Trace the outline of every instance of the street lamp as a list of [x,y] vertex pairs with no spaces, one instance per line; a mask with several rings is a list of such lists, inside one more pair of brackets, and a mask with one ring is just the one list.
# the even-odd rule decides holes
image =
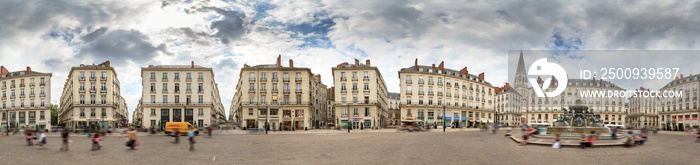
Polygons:
[[351,123],[350,125],[351,119],[349,114],[350,110],[350,106],[351,105],[347,104],[348,108],[347,109],[348,114],[347,112],[348,120],[348,133],[350,133],[351,127]]
[[[445,119],[446,113],[446,106],[447,105],[443,104],[443,132],[446,132],[446,117]],[[446,78],[444,70],[443,71],[443,80],[441,81],[446,81]],[[446,94],[446,86],[443,86],[443,95]]]

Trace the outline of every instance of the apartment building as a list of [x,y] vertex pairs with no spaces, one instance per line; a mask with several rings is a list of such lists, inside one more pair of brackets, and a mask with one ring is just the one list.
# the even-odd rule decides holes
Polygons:
[[389,117],[388,125],[393,125],[391,126],[400,125],[401,118],[400,104],[400,93],[389,93],[388,97],[389,97],[388,117]]
[[401,121],[409,120],[418,120],[420,125],[425,125],[437,127],[461,127],[474,126],[477,124],[493,123],[495,118],[494,109],[494,88],[490,83],[485,81],[485,74],[481,73],[477,75],[470,74],[466,67],[458,71],[444,68],[444,62],[442,62],[436,67],[434,63],[430,66],[418,65],[418,59],[416,59],[413,66],[401,69],[398,73],[400,78],[401,94],[400,99]]
[[510,84],[506,82],[504,86],[495,88],[495,111],[497,114],[497,123],[507,126],[520,126],[522,122],[521,119],[522,112],[525,108],[525,100],[523,96],[514,88],[510,86]]
[[[628,106],[627,117],[626,123],[631,126],[635,127],[640,128],[644,126],[653,127],[659,127],[659,109],[662,109],[659,105],[661,99],[652,97],[645,97],[638,95],[628,98],[629,101]],[[640,89],[635,89],[636,92],[649,92],[652,90],[642,87],[638,88]]]
[[314,75],[309,68],[295,67],[293,60],[289,59],[289,66],[282,66],[281,59],[279,55],[275,64],[265,64],[253,66],[246,65],[241,69],[240,76],[236,88],[236,92],[233,98],[231,106],[231,113],[235,121],[243,127],[247,129],[262,129],[267,125],[269,129],[276,130],[300,130],[311,129],[321,124],[322,116],[314,116],[317,115],[322,115],[325,94],[326,87],[320,82],[320,75]]
[[[698,115],[700,115],[700,109],[698,109],[698,87],[700,87],[700,75],[691,75],[685,78],[681,73],[681,75],[661,88],[659,91],[664,92],[675,92],[679,94],[682,92],[682,95],[678,95],[674,97],[663,97],[658,99],[659,103],[655,104],[660,106],[660,109],[657,109],[659,122],[659,129],[668,130],[678,130],[680,131],[698,127]],[[647,123],[648,126],[654,126],[653,123]]]
[[333,79],[334,83],[334,99],[336,114],[336,122],[341,124],[337,126],[344,127],[350,126],[354,129],[361,129],[380,128],[385,127],[388,123],[388,91],[384,80],[379,70],[376,66],[372,66],[370,59],[366,60],[365,64],[361,64],[357,58],[353,64],[344,62],[332,68]]
[[115,70],[110,64],[110,60],[102,63],[89,65],[83,64],[71,68],[62,92],[60,102],[59,123],[72,128],[81,129],[90,129],[95,130],[103,128],[126,127],[128,122],[128,113],[125,100],[120,93],[120,84]]
[[142,115],[141,120],[142,126],[147,128],[154,127],[163,129],[166,122],[188,122],[197,127],[214,126],[226,120],[225,113],[220,97],[218,86],[215,80],[215,75],[212,68],[198,66],[192,61],[190,65],[150,65],[141,69],[142,85],[142,93],[140,109]]
[[31,67],[27,66],[26,70],[10,72],[3,66],[0,66],[0,86],[2,93],[2,98],[0,101],[2,104],[0,111],[1,114],[0,123],[3,129],[8,128],[23,130],[26,128],[31,129],[47,129],[51,127],[51,114],[50,110],[51,106],[50,102],[51,98],[51,80],[52,74],[32,71]]

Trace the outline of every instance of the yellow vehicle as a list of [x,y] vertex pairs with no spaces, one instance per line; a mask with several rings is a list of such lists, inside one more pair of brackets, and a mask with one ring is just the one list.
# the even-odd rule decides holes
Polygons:
[[177,130],[178,130],[179,134],[182,135],[187,135],[187,132],[191,129],[195,129],[195,135],[198,135],[199,133],[199,132],[191,123],[187,122],[166,122],[165,130],[165,134],[167,134],[169,135]]

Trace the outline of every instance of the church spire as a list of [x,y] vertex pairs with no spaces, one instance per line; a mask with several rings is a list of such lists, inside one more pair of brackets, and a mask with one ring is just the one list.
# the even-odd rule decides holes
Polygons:
[[526,79],[527,79],[526,73],[525,66],[522,49],[521,49],[517,67],[514,84],[514,87],[527,87]]

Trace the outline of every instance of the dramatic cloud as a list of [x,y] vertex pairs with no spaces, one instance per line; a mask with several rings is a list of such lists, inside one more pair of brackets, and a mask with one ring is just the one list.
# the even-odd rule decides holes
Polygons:
[[540,1],[536,0],[514,1],[438,1],[400,0],[372,1],[368,0],[350,1],[309,0],[295,1],[276,0],[268,1],[173,0],[153,1],[83,1],[61,0],[48,1],[26,0],[0,1],[0,56],[3,61],[22,61],[15,63],[2,63],[13,71],[28,65],[39,71],[54,72],[52,103],[58,103],[63,82],[70,67],[85,63],[99,63],[106,60],[113,61],[122,83],[122,92],[126,97],[130,110],[134,109],[141,93],[139,69],[150,64],[187,64],[192,60],[198,65],[214,68],[224,104],[228,109],[241,66],[246,63],[251,65],[274,63],[276,56],[281,54],[285,60],[294,59],[296,67],[310,67],[314,73],[321,74],[325,85],[332,86],[331,67],[343,62],[371,59],[372,64],[380,68],[390,91],[399,92],[398,69],[411,66],[416,57],[423,66],[446,60],[446,68],[459,69],[466,66],[471,73],[485,72],[487,81],[500,86],[514,73],[508,73],[508,50],[544,50],[557,57],[581,58],[567,53],[572,50],[679,49],[699,49],[700,34],[700,2],[682,1]]

